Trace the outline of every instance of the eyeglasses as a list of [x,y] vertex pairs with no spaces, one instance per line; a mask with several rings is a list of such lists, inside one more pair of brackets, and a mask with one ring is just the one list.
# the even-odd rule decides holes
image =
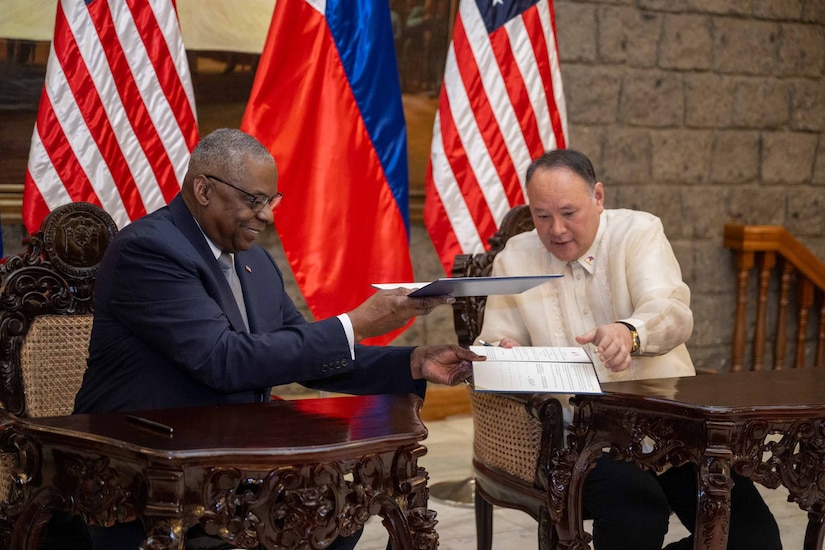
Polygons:
[[213,180],[228,186],[242,193],[247,196],[247,204],[253,212],[258,213],[267,205],[274,209],[280,202],[284,195],[280,192],[270,197],[263,194],[256,194],[250,193],[234,185],[212,175],[203,174],[203,177]]

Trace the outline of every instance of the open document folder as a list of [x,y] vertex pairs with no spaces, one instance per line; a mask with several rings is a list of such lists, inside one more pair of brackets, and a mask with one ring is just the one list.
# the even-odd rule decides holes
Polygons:
[[518,294],[545,282],[563,276],[559,274],[549,274],[547,275],[480,277],[441,278],[432,282],[372,284],[373,287],[381,289],[406,288],[417,289],[408,296],[415,297],[450,295],[457,297]]
[[603,393],[592,361],[585,349],[577,347],[532,347],[528,346],[509,348],[486,346],[471,346],[470,348],[475,354],[488,356],[486,361],[473,363],[473,384],[476,392],[530,392],[596,394]]

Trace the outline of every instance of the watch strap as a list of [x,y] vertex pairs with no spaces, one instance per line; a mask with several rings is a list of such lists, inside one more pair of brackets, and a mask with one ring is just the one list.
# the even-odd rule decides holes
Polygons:
[[640,338],[637,330],[634,326],[629,323],[622,321],[616,321],[616,323],[621,324],[628,328],[630,332],[632,341],[631,355],[635,355],[639,353],[640,349]]

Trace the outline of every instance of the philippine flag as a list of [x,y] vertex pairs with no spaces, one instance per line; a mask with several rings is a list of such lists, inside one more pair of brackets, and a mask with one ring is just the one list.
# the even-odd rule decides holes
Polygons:
[[[278,0],[241,128],[270,148],[279,168],[279,189],[285,196],[275,215],[275,225],[299,286],[316,320],[352,310],[374,292],[370,283],[413,281],[409,250],[408,176],[406,132],[388,2],[369,0]],[[385,343],[401,331],[397,331],[368,343]]]

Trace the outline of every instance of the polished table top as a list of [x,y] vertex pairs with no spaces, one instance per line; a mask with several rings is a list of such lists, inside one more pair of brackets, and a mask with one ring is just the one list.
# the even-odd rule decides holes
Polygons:
[[812,406],[825,406],[825,369],[802,368],[796,369],[701,375],[691,377],[669,378],[605,383],[601,385],[605,395],[589,396],[605,401],[627,399],[630,395],[634,401],[667,406],[688,410],[693,409],[700,410],[706,415],[746,412],[756,408],[775,407],[783,409],[808,409]]
[[[362,396],[276,401],[260,404],[242,404],[143,411],[130,413],[81,414],[69,416],[17,419],[17,430],[58,436],[62,434],[132,450],[148,455],[182,459],[227,454],[262,455],[288,458],[300,452],[341,454],[354,447],[368,444],[393,449],[402,441],[422,440],[428,432],[417,415],[422,401],[415,395],[373,395]],[[172,429],[171,434],[148,423],[135,422],[134,416]]]

